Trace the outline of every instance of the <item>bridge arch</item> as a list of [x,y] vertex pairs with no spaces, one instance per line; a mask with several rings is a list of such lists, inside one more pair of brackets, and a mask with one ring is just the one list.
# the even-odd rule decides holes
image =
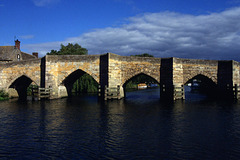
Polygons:
[[38,86],[39,86],[41,85],[37,83],[34,79],[29,76],[25,74],[21,74],[23,75],[18,75],[13,78],[12,79],[12,80],[8,82],[7,88],[11,88],[11,87],[16,80],[17,82],[17,80],[25,77],[25,78],[29,79],[35,84]]
[[73,84],[81,77],[85,74],[86,74],[92,77],[95,82],[99,84],[96,79],[96,76],[95,78],[91,75],[84,71],[80,69],[78,69],[63,77],[65,78],[60,82],[59,86],[65,86],[67,91],[68,96],[71,96],[72,94]]
[[150,78],[156,83],[160,84],[160,74],[158,79],[158,77],[151,76],[150,74],[143,72],[139,72],[141,73],[134,73],[136,74],[126,76],[126,77],[124,80],[123,78],[122,85],[123,86],[125,87],[126,84],[133,79],[139,76],[143,75]]
[[184,83],[185,84],[190,83],[193,79],[197,79],[203,81],[203,83],[210,83],[214,85],[217,85],[217,83],[215,82],[210,78],[202,74],[198,74],[192,77],[193,78],[187,79],[189,80]]
[[[129,78],[124,82],[122,86],[123,86],[124,92],[126,89],[126,85],[132,80],[140,76],[144,76],[150,79],[151,79],[152,82],[155,83],[159,84],[158,80],[157,80],[153,77],[149,75],[142,72],[137,74],[136,74],[133,76]],[[144,82],[138,82],[141,83],[146,83]]]
[[8,92],[10,93],[10,96],[14,96],[14,90],[16,90],[19,98],[21,100],[26,100],[27,96],[27,89],[31,83],[35,83],[33,84],[38,85],[37,83],[32,80],[32,79],[25,75],[22,75],[15,78],[15,79],[11,81],[7,88],[8,88]]
[[203,73],[205,72],[201,72],[197,73],[199,72],[188,75],[184,75],[183,73],[183,84],[186,84],[188,81],[193,79],[194,78],[199,78],[203,77],[207,78],[216,84],[217,84],[217,76],[215,76],[209,73],[209,75],[207,72]]
[[69,76],[72,77],[70,76],[75,76],[79,74],[84,73],[82,74],[86,73],[92,77],[93,77],[94,80],[98,83],[99,83],[99,77],[91,72],[87,70],[80,68],[74,68],[76,69],[67,70],[66,68],[65,72],[60,73],[63,74],[59,77],[60,79],[58,80],[59,84],[57,85],[62,85],[65,79],[66,80]]
[[202,74],[198,74],[190,79],[188,79],[188,81],[183,84],[186,85],[190,83],[192,84],[192,89],[196,89],[202,93],[203,93],[212,97],[213,96],[215,95],[217,87],[217,83],[215,82],[210,78]]

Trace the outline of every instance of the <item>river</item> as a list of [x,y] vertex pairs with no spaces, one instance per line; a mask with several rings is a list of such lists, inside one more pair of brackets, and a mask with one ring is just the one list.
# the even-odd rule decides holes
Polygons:
[[177,159],[181,160],[234,159],[238,160],[240,157],[240,102],[231,102],[207,100],[205,96],[196,93],[186,92],[186,101],[179,100],[173,103],[162,103],[159,99],[159,88],[136,91],[127,93],[127,98],[120,100],[115,100],[104,102],[99,102],[97,96],[91,95],[47,101],[35,101],[19,102],[13,98],[13,100],[0,102],[0,158],[5,159],[101,159],[153,159],[172,160]]

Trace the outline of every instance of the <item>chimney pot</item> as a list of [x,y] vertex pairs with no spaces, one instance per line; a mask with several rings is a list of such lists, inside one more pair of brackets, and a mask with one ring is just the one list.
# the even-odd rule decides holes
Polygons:
[[37,59],[38,57],[38,52],[33,52],[32,55],[36,57]]
[[19,49],[20,51],[20,41],[17,39],[15,42],[15,47]]

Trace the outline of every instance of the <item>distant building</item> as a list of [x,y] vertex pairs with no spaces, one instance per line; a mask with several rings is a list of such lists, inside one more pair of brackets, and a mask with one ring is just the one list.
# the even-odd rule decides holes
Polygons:
[[18,40],[15,41],[15,46],[0,46],[0,63],[5,63],[13,61],[18,61],[34,59],[38,58],[38,53],[34,52],[33,55],[28,54],[21,51],[20,48],[20,41]]

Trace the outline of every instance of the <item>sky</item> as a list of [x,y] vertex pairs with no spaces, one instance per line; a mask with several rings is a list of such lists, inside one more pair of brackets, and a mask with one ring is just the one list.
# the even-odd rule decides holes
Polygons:
[[21,50],[28,53],[39,52],[40,58],[53,49],[58,50],[61,44],[78,43],[83,47],[88,49],[88,54],[96,54],[113,53],[124,56],[146,53],[152,54],[156,57],[171,57],[201,59],[228,60],[233,60],[240,61],[240,0],[137,0],[20,0],[0,0],[0,46],[14,45],[14,39],[19,39],[21,42]]

